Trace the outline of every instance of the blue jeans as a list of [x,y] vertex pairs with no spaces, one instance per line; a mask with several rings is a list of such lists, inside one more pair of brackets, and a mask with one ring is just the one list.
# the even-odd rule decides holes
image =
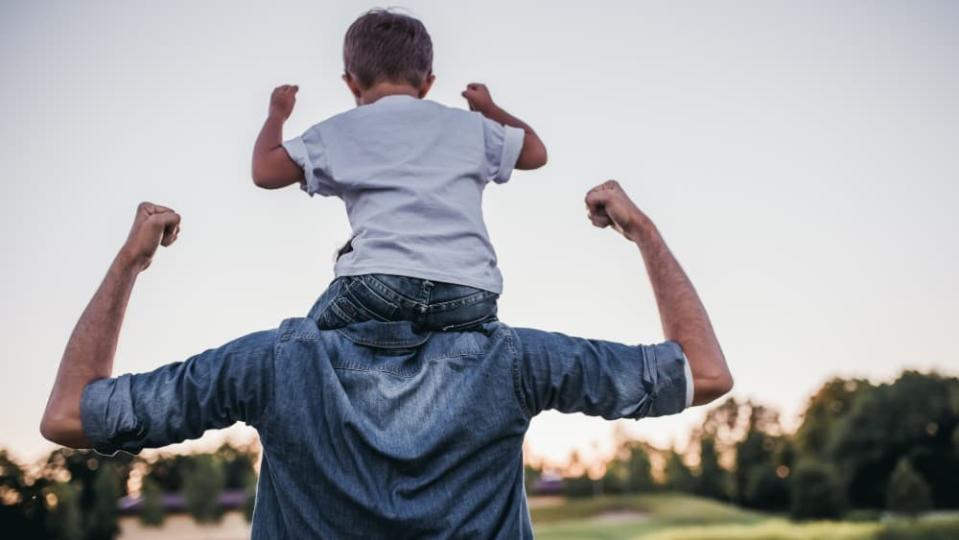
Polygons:
[[496,320],[498,294],[471,287],[402,276],[383,274],[366,274],[354,276],[343,276],[334,280],[328,289],[315,303],[308,316],[316,321],[321,331],[344,327],[353,323],[374,320],[383,322],[396,321],[410,321],[418,330],[447,331],[462,331],[472,329]]

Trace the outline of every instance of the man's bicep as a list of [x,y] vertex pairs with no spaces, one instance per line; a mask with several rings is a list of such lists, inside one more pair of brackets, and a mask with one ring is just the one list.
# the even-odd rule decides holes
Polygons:
[[531,416],[549,408],[569,413],[576,412],[612,419],[658,416],[680,412],[686,407],[686,386],[685,361],[681,348],[674,342],[651,345],[632,346],[600,340],[590,340],[534,330],[518,329],[518,365],[520,396]]
[[208,429],[227,427],[238,421],[257,424],[272,398],[273,370],[273,331],[248,335],[217,349],[209,350],[180,363],[168,364],[150,372],[94,381],[84,389],[81,404],[81,418],[84,432],[96,450],[106,453],[122,450],[135,453],[144,448],[154,448],[199,437]]

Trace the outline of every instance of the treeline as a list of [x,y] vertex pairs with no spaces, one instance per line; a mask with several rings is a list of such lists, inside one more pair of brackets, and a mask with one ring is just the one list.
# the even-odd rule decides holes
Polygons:
[[[217,522],[225,510],[219,499],[223,493],[231,492],[241,495],[241,507],[248,519],[252,516],[256,478],[254,466],[258,458],[258,449],[252,446],[240,447],[225,444],[213,453],[185,455],[155,455],[148,459],[124,453],[109,458],[90,451],[75,451],[63,448],[51,452],[45,461],[28,468],[14,461],[5,450],[0,450],[0,530],[5,538],[31,539],[36,538],[71,540],[110,540],[119,533],[120,502],[126,499],[144,524],[154,526],[163,525],[172,494],[178,509],[185,511],[200,523]],[[138,490],[138,497],[127,497],[131,486]]]
[[[753,402],[731,398],[709,410],[702,425],[694,431],[687,454],[654,448],[639,441],[622,440],[617,454],[598,480],[582,475],[565,479],[560,490],[571,497],[669,490],[697,494],[764,511],[789,512],[797,520],[872,515],[884,510],[913,515],[927,510],[959,508],[959,378],[907,371],[892,383],[875,385],[860,379],[832,379],[810,398],[796,433],[784,432],[777,411]],[[162,525],[171,493],[198,522],[216,522],[223,513],[222,493],[241,494],[241,507],[249,517],[254,503],[258,448],[224,445],[214,453],[187,455],[155,455],[148,459],[122,453],[108,458],[89,451],[55,450],[42,462],[25,468],[0,449],[0,530],[5,538],[50,538],[70,540],[107,540],[117,536],[121,499],[135,503],[134,510],[145,524]],[[542,472],[527,465],[526,486],[534,489]],[[138,488],[140,497],[123,499],[131,487]]]
[[[568,496],[671,490],[701,495],[759,510],[788,513],[795,519],[863,518],[876,517],[883,511],[914,515],[931,509],[959,509],[959,378],[906,370],[895,382],[875,385],[864,379],[832,379],[811,396],[795,434],[783,431],[777,411],[757,403],[730,398],[708,412],[702,425],[693,433],[685,456],[672,449],[663,451],[637,441],[624,441],[601,478],[592,479],[585,474],[564,479],[561,491]],[[540,470],[527,466],[527,489],[539,487]]]

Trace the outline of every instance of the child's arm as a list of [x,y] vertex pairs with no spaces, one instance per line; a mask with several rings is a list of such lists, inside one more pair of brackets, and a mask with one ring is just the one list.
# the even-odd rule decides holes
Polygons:
[[529,125],[500,108],[494,103],[486,86],[480,83],[470,83],[462,94],[467,101],[471,110],[479,112],[488,118],[501,124],[525,130],[525,135],[521,152],[516,164],[515,168],[521,170],[528,170],[537,169],[547,164],[547,149],[539,137]]
[[275,189],[285,187],[303,181],[303,171],[290,157],[282,145],[282,130],[284,122],[289,118],[295,104],[295,95],[298,90],[297,86],[284,85],[275,88],[271,96],[269,114],[255,142],[252,163],[252,175],[255,186],[267,189]]

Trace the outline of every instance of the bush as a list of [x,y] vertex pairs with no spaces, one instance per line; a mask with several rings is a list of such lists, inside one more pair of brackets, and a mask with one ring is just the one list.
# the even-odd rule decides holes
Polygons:
[[700,468],[695,493],[703,496],[721,500],[729,500],[729,476],[727,471],[720,466],[715,440],[708,438],[703,438],[700,443]]
[[846,521],[862,523],[871,522],[877,522],[882,518],[882,514],[880,511],[873,509],[857,509],[849,511],[845,514],[844,518]]
[[693,475],[689,467],[684,463],[681,455],[674,450],[671,450],[667,459],[665,467],[666,485],[670,490],[687,493],[693,492],[696,486],[696,479]]
[[119,533],[117,502],[121,495],[120,478],[115,466],[109,462],[103,462],[97,469],[93,482],[93,504],[87,515],[86,540],[112,540]]
[[942,520],[911,520],[907,523],[893,523],[888,526],[876,536],[876,540],[954,540],[959,537],[959,519],[946,519]]
[[47,532],[50,537],[62,540],[79,540],[83,538],[83,529],[79,504],[79,491],[75,484],[70,483],[55,484],[44,490],[43,499],[48,511],[46,515],[46,524]]
[[596,494],[596,487],[593,480],[589,478],[585,473],[579,476],[566,478],[564,484],[564,494],[568,497],[590,497]]
[[207,454],[197,456],[191,469],[184,479],[184,498],[188,513],[199,523],[206,523],[217,522],[222,516],[223,511],[219,504],[219,496],[224,486],[225,481],[223,468],[221,463],[215,456]]
[[913,517],[932,508],[932,500],[929,486],[919,473],[914,469],[907,458],[901,458],[891,476],[886,494],[887,508],[891,511],[908,515]]
[[791,485],[791,515],[793,519],[801,520],[816,519],[837,519],[843,514],[845,507],[845,500],[843,488],[835,479],[836,475],[829,467],[818,462],[805,462],[798,465],[792,476]]
[[165,512],[162,503],[162,491],[159,484],[151,478],[147,478],[144,482],[142,492],[142,506],[140,516],[140,520],[144,525],[149,526],[158,527],[162,525],[165,519]]
[[762,465],[754,465],[746,475],[747,483],[743,499],[746,506],[763,510],[773,511],[788,509],[790,502],[789,482],[778,475],[774,464],[769,463]]

